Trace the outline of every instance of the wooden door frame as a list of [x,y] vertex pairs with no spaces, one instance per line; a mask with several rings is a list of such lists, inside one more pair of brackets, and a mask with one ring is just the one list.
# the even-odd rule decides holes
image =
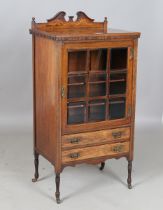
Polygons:
[[[81,132],[92,131],[111,128],[117,127],[121,127],[130,125],[131,119],[129,114],[128,116],[129,105],[132,109],[132,84],[133,58],[131,58],[131,51],[133,48],[133,40],[130,40],[126,41],[114,41],[100,42],[102,41],[97,42],[93,42],[73,43],[64,43],[63,46],[62,55],[63,63],[62,67],[61,90],[63,87],[64,91],[64,95],[61,102],[62,106],[62,135]],[[121,48],[125,47],[128,48],[128,66],[127,77],[126,106],[126,118],[122,119],[104,121],[96,122],[85,123],[73,125],[67,125],[67,81],[68,59],[68,50],[94,49],[101,48]]]

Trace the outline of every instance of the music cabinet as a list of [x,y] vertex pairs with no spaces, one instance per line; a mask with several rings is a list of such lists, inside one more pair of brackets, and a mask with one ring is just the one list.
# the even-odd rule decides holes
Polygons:
[[33,50],[33,79],[34,125],[34,142],[35,172],[34,183],[39,177],[38,170],[39,154],[51,162],[55,169],[56,179],[56,201],[60,204],[60,193],[59,189],[60,181],[60,174],[65,166],[73,166],[81,163],[100,164],[100,170],[103,170],[107,159],[126,157],[128,161],[128,176],[127,181],[129,190],[131,187],[131,175],[133,155],[134,137],[135,97],[136,89],[136,77],[137,47],[138,39],[141,33],[135,32],[129,32],[107,28],[107,18],[102,22],[96,22],[81,11],[77,12],[77,17],[69,16],[68,20],[65,19],[66,12],[61,11],[45,23],[36,23],[33,17],[30,32],[32,34]]

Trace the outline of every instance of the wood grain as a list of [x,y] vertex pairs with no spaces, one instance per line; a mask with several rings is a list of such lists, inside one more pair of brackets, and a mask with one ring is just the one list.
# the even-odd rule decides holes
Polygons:
[[91,132],[81,133],[77,134],[67,135],[62,136],[62,149],[73,148],[75,147],[86,146],[101,144],[112,143],[117,141],[126,140],[130,138],[130,128],[118,128],[116,129],[106,130]]
[[81,33],[85,32],[90,33],[94,32],[99,33],[106,33],[107,31],[107,18],[105,17],[103,22],[94,22],[94,19],[89,18],[84,12],[80,11],[76,12],[77,16],[76,20],[74,20],[74,16],[69,16],[69,20],[68,21],[65,19],[66,13],[63,11],[59,12],[55,15],[55,16],[50,19],[47,20],[47,23],[37,23],[35,29],[37,29],[41,31],[48,32],[63,33],[67,32],[76,33]]
[[52,39],[58,41],[80,41],[89,40],[87,41],[94,40],[111,40],[124,39],[122,40],[129,39],[134,39],[140,37],[140,33],[138,32],[132,32],[108,29],[108,22],[106,17],[105,17],[103,22],[95,22],[94,19],[89,18],[85,13],[81,11],[77,12],[77,17],[75,21],[73,16],[69,16],[69,20],[67,22],[65,18],[66,12],[62,11],[58,13],[53,17],[54,18],[48,19],[47,23],[35,23],[35,27],[34,27],[30,29],[30,33],[40,36],[45,37],[48,39]]
[[[108,144],[97,146],[89,147],[77,149],[68,150],[64,151],[62,151],[62,162],[63,164],[67,162],[71,162],[90,159],[99,157],[99,158],[110,155],[110,156],[114,155],[118,155],[116,156],[126,153],[130,152],[129,151],[129,142],[125,142],[123,143],[112,144]],[[120,147],[122,148],[120,152],[118,152],[114,151],[115,147]],[[76,154],[80,155],[76,158],[72,156]]]
[[[36,141],[35,145],[36,149],[40,152],[45,156],[47,156],[49,160],[51,160],[54,165],[59,157],[59,149],[58,145],[60,141],[59,142],[60,130],[60,95],[58,95],[59,80],[60,80],[59,72],[57,70],[60,66],[59,62],[58,54],[60,54],[59,45],[50,40],[40,37],[36,37],[35,42],[35,92],[36,114]],[[57,45],[58,47],[57,52],[56,49]]]

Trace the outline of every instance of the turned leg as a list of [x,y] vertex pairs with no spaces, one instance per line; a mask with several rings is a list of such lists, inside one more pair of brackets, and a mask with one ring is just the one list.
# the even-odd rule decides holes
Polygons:
[[128,177],[127,181],[128,185],[128,189],[132,189],[131,181],[132,181],[131,177],[132,167],[132,161],[130,160],[128,160]]
[[36,182],[39,177],[38,169],[39,163],[39,155],[35,150],[34,156],[34,160],[35,170],[34,179],[33,177],[32,182]]
[[105,166],[105,162],[101,162],[101,165],[99,169],[102,171],[103,170]]
[[60,193],[59,189],[60,185],[60,174],[58,173],[57,172],[55,180],[56,182],[56,193],[55,194],[56,198],[56,202],[59,204],[61,202],[60,199]]

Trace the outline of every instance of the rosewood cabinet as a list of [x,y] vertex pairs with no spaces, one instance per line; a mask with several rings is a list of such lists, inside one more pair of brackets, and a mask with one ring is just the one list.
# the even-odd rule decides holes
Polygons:
[[129,32],[117,30],[112,30],[107,28],[107,18],[102,22],[96,22],[92,19],[82,12],[77,12],[77,17],[69,16],[68,20],[65,19],[65,12],[60,12],[45,23],[36,23],[34,17],[32,20],[32,26],[30,30],[33,42],[33,70],[34,132],[35,175],[34,182],[39,178],[38,169],[38,157],[41,155],[51,162],[55,169],[56,179],[56,202],[60,203],[60,194],[59,190],[60,178],[60,174],[65,166],[73,166],[80,163],[101,164],[100,170],[104,169],[106,159],[126,157],[128,161],[128,188],[131,188],[131,175],[133,155],[134,135],[134,129],[136,78],[137,44],[140,33],[136,32]]

